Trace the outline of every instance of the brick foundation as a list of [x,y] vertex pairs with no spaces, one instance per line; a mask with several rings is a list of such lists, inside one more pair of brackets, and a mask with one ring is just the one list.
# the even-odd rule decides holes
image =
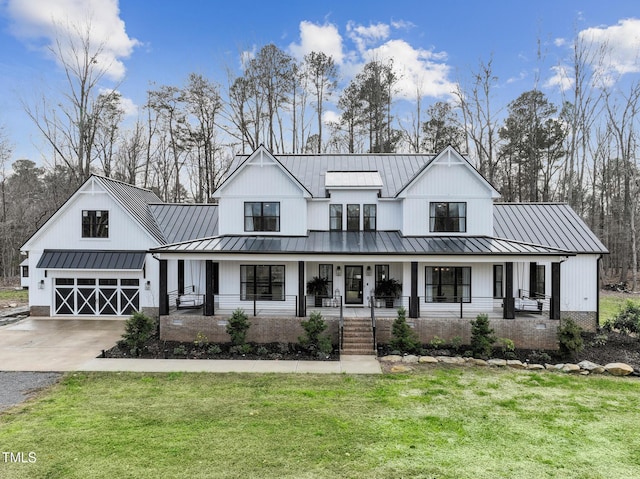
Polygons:
[[48,306],[31,306],[30,309],[30,316],[41,317],[47,317],[51,316],[50,311],[50,307]]
[[[499,338],[507,338],[512,340],[517,348],[548,350],[558,350],[557,333],[559,321],[542,318],[536,319],[524,318],[522,319],[490,319],[490,327],[494,329],[494,334]],[[463,344],[470,344],[471,332],[470,319],[448,318],[420,318],[418,319],[407,319],[408,323],[416,330],[422,343],[427,344],[436,336],[447,341],[457,337],[461,338]],[[387,344],[391,339],[392,324],[395,318],[376,318],[376,338],[378,343]]]
[[584,331],[591,332],[596,332],[598,328],[597,316],[596,312],[570,311],[561,311],[561,320],[570,318],[574,320],[578,326],[580,326]]
[[[198,333],[204,334],[210,342],[219,343],[230,342],[230,338],[226,331],[227,317],[177,315],[173,316],[161,316],[160,321],[160,340],[188,342],[194,341]],[[247,334],[247,342],[270,343],[276,342],[299,343],[298,338],[305,333],[300,323],[306,318],[286,317],[249,317],[251,325]],[[330,336],[333,344],[339,344],[339,323],[337,318],[324,318],[329,328],[324,332]]]

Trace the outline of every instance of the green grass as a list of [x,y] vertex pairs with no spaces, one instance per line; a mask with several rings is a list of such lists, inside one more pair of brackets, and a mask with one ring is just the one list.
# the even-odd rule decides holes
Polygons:
[[621,308],[627,301],[631,301],[637,304],[640,304],[640,301],[625,297],[620,296],[606,295],[601,295],[600,300],[600,325],[603,325],[608,320],[614,317],[618,313]]
[[28,302],[28,290],[24,289],[6,289],[4,290],[0,290],[0,300],[12,301],[21,302]]
[[36,463],[11,464],[0,462],[0,478],[239,478],[493,478],[640,478],[640,383],[636,379],[459,368],[438,368],[401,375],[365,376],[330,375],[166,374],[71,374],[38,399],[0,415],[0,450],[36,452]]

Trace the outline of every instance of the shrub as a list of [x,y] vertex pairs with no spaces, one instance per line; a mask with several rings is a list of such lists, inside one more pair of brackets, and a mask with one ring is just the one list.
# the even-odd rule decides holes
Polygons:
[[235,346],[240,346],[246,344],[246,334],[251,324],[248,320],[248,318],[243,309],[239,308],[235,310],[230,318],[226,327],[226,332],[231,336],[231,343]]
[[398,309],[398,315],[392,326],[392,335],[393,337],[390,343],[391,348],[398,350],[404,353],[410,353],[417,352],[420,347],[420,343],[416,333],[408,324],[406,320],[406,310],[403,306]]
[[207,353],[210,355],[217,355],[221,353],[222,351],[219,345],[215,344],[211,344],[207,349]]
[[323,354],[330,354],[333,349],[330,338],[321,334],[327,329],[327,325],[322,316],[319,312],[312,312],[308,320],[300,322],[305,331],[305,335],[298,338],[301,345],[309,351],[317,351]]
[[176,356],[186,356],[187,354],[187,350],[184,345],[179,345],[173,349],[173,355]]
[[494,334],[494,330],[490,328],[489,317],[485,314],[479,314],[476,319],[471,321],[471,344],[470,344],[474,357],[481,358],[486,358],[491,355],[494,343],[496,342],[496,338]]
[[562,325],[558,328],[558,338],[560,353],[573,357],[583,349],[583,340],[581,335],[582,330],[573,319],[569,318],[562,321]]
[[209,342],[207,337],[204,333],[200,332],[198,332],[194,341],[194,346],[197,348],[203,349],[207,346]]
[[635,334],[640,333],[640,304],[634,302],[630,300],[627,300],[614,317],[610,319],[605,323],[604,328],[610,331],[613,330],[617,330],[624,334],[636,333]]
[[445,344],[445,340],[437,336],[434,336],[428,343],[430,347],[437,350],[437,349],[441,349]]
[[146,341],[152,337],[155,328],[155,324],[154,320],[145,315],[141,312],[136,312],[125,322],[125,330],[122,337],[124,342],[130,350],[132,354],[138,356],[143,348]]
[[498,340],[498,344],[503,354],[504,355],[508,353],[513,353],[515,350],[515,344],[511,339],[507,338],[499,338]]

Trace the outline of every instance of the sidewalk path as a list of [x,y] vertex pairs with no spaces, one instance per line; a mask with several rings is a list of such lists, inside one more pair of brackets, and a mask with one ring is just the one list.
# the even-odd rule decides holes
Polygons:
[[80,371],[105,371],[158,372],[199,372],[222,373],[236,372],[249,373],[282,373],[345,374],[381,374],[380,364],[374,356],[346,356],[337,361],[252,360],[227,360],[151,359],[104,359],[98,358],[91,360],[76,369]]

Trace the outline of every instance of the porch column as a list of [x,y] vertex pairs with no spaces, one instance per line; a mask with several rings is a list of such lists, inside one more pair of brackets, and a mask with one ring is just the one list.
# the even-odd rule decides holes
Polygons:
[[305,282],[305,261],[298,261],[298,294],[297,317],[305,317],[306,313]]
[[183,295],[185,291],[184,290],[185,285],[184,284],[184,276],[185,268],[184,270],[185,263],[184,265],[184,260],[178,260],[178,293],[179,295]]
[[537,262],[530,262],[529,281],[529,298],[537,298],[537,290],[536,292],[537,284]]
[[515,303],[513,295],[513,262],[505,262],[505,295],[503,301],[503,319],[515,319]]
[[418,318],[419,314],[418,282],[418,262],[411,262],[411,285],[409,307],[409,318]]
[[561,262],[553,262],[551,265],[551,292],[550,315],[550,319],[555,319],[559,320],[561,312],[560,310],[561,300],[560,282],[561,276]]
[[209,260],[205,260],[205,307],[204,316],[214,316],[214,266],[213,261]]
[[159,260],[159,302],[158,300],[159,308],[159,316],[168,315],[169,311],[168,287],[167,278],[167,260]]

